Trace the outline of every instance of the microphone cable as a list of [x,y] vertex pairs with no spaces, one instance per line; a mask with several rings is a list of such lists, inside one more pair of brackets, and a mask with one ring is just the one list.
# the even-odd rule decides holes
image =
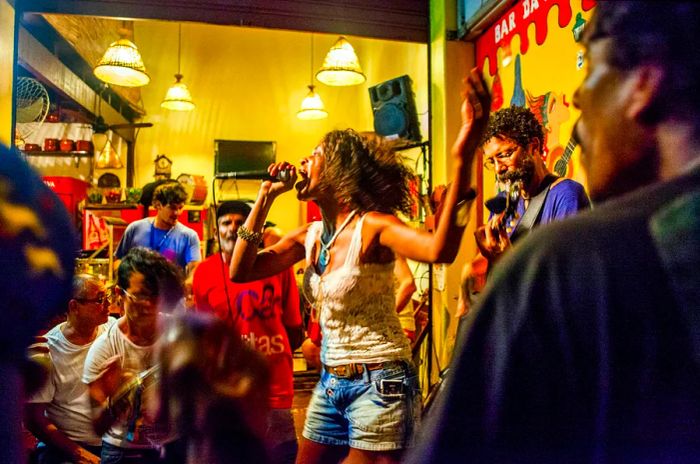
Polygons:
[[[221,268],[223,280],[224,290],[226,296],[227,310],[228,308],[227,320],[230,321],[230,325],[233,327],[237,321],[239,315],[236,313],[234,317],[227,281],[230,280],[229,273],[226,267],[222,250],[221,241],[219,230],[217,213],[218,207],[215,190],[216,178],[212,178],[212,198],[214,206],[214,231],[216,236],[218,248],[218,252],[221,259]],[[236,187],[237,189],[237,182]]]

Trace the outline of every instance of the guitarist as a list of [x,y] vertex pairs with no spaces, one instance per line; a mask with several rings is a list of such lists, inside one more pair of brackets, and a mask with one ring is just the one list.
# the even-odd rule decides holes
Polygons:
[[476,242],[480,252],[465,271],[464,276],[462,300],[459,312],[466,313],[474,295],[480,292],[485,283],[488,270],[517,240],[539,225],[562,219],[582,209],[590,209],[590,202],[583,186],[574,180],[559,177],[549,172],[542,158],[544,134],[542,126],[529,109],[516,106],[511,106],[491,114],[482,142],[484,165],[487,169],[495,172],[496,179],[507,188],[485,204],[492,210],[488,223],[478,228],[475,233]]

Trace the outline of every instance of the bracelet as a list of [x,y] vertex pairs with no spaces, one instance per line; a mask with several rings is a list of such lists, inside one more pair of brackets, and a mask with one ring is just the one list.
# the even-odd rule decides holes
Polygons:
[[262,232],[255,232],[249,229],[243,225],[238,228],[237,235],[238,237],[245,241],[258,245],[262,242],[263,236]]

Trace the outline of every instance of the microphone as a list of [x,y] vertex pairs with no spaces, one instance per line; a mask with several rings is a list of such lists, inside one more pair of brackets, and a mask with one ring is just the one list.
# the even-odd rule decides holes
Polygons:
[[276,181],[286,181],[290,178],[290,174],[288,170],[283,170],[279,171],[276,177],[270,176],[267,170],[252,170],[250,171],[242,171],[219,173],[214,176],[215,179],[240,179],[244,180],[251,179],[256,179]]

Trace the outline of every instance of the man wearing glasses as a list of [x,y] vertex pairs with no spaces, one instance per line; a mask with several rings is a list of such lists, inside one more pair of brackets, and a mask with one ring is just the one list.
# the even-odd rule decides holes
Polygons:
[[[488,224],[479,228],[476,233],[477,243],[483,255],[490,261],[497,259],[510,244],[527,233],[530,227],[555,221],[590,207],[590,203],[583,186],[575,180],[560,178],[548,171],[543,159],[544,133],[542,126],[529,109],[515,106],[499,110],[490,116],[489,122],[482,140],[482,147],[485,167],[495,172],[496,179],[503,185],[510,185],[514,203],[512,209],[493,214]],[[534,214],[531,225],[527,226],[526,212],[532,205],[537,211],[531,211],[528,215]],[[543,202],[535,201],[539,194],[544,196]],[[503,198],[510,193],[506,190],[498,195]]]
[[477,294],[482,290],[491,267],[510,246],[534,227],[562,219],[580,210],[590,208],[590,202],[582,185],[571,179],[560,178],[548,171],[542,156],[544,134],[542,126],[529,109],[511,105],[492,114],[482,140],[484,166],[495,173],[496,180],[507,187],[496,198],[487,203],[498,205],[500,200],[500,208],[496,207],[486,225],[478,227],[475,233],[476,242],[480,252],[464,269],[458,316],[467,313]]
[[49,375],[44,387],[29,399],[25,407],[25,422],[27,427],[41,442],[37,448],[37,462],[42,463],[99,463],[101,440],[93,431],[88,387],[81,380],[85,360],[89,349],[97,337],[103,333],[114,323],[114,319],[108,317],[107,299],[103,282],[95,276],[80,273],[73,278],[73,298],[69,301],[66,321],[57,325],[47,332],[45,336],[50,358]]
[[127,462],[153,463],[158,461],[162,449],[170,440],[165,424],[156,423],[152,406],[157,403],[156,375],[157,371],[155,348],[159,335],[159,312],[168,312],[182,304],[183,292],[181,272],[161,255],[149,249],[138,247],[131,250],[119,264],[117,283],[124,300],[124,315],[93,343],[87,356],[82,379],[89,387],[94,428],[98,433],[103,434],[101,460],[103,464]]

